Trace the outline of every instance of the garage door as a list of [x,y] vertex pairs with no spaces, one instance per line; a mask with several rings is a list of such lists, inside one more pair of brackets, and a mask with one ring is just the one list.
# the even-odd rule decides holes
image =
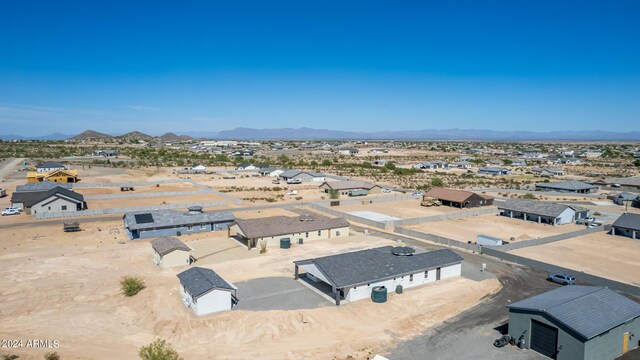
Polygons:
[[556,353],[558,333],[557,328],[545,324],[532,319],[531,322],[531,343],[530,348],[535,351],[550,358],[555,359]]

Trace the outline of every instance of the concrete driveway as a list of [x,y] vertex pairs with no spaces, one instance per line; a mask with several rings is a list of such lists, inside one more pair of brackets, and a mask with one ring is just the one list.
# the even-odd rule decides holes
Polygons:
[[238,288],[237,295],[239,302],[235,309],[240,310],[259,311],[278,310],[288,310],[307,309],[331,306],[336,306],[329,302],[324,298],[299,282],[290,277],[266,277],[235,283]]

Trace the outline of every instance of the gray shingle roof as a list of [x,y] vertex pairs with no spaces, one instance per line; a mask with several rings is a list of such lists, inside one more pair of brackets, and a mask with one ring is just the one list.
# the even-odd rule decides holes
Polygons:
[[175,250],[191,251],[191,249],[184,243],[175,237],[160,237],[151,241],[152,248],[160,255],[163,256]]
[[338,181],[324,182],[321,186],[326,184],[330,189],[338,190],[361,189],[365,189],[369,190],[377,186],[380,187],[377,185],[369,182],[352,180],[353,181]]
[[84,198],[82,194],[77,193],[71,190],[58,186],[57,186],[46,191],[18,192],[14,192],[11,199],[12,203],[23,203],[25,207],[30,207],[40,202],[53,196],[61,196],[65,197],[70,198],[79,202],[84,202]]
[[278,216],[253,219],[239,219],[235,222],[243,233],[248,238],[258,238],[285,235],[295,233],[300,233],[337,228],[348,227],[349,223],[345,219],[339,218],[332,218],[316,215],[306,215],[296,217]]
[[31,183],[27,183],[24,185],[18,185],[16,188],[16,192],[24,192],[43,191],[47,191],[53,188],[58,187],[62,187],[68,189],[72,188],[72,184],[60,183],[45,180],[45,181]]
[[540,312],[548,315],[553,319],[573,330],[586,339],[590,339],[628,321],[640,316],[640,304],[605,287],[583,286],[566,286],[508,305],[508,309],[513,309]]
[[284,172],[280,175],[280,176],[284,178],[291,178],[296,176],[302,173],[305,173],[310,175],[313,177],[322,177],[325,175],[322,173],[305,171],[295,170],[288,170]]
[[536,184],[536,187],[552,189],[556,189],[565,190],[575,191],[593,189],[597,189],[597,186],[592,185],[584,182],[578,181],[562,181],[564,182],[544,183],[540,183]]
[[528,214],[545,216],[556,217],[568,208],[570,208],[576,211],[588,211],[588,209],[573,205],[567,205],[548,202],[514,199],[510,199],[498,205],[499,209],[503,210],[520,212],[524,212]]
[[603,181],[608,184],[619,184],[623,186],[629,185],[632,186],[640,186],[640,176],[634,176],[636,177],[618,178],[608,178]]
[[36,168],[64,168],[65,166],[63,164],[51,161],[49,161],[36,165]]
[[370,249],[293,262],[298,265],[313,263],[327,278],[334,286],[341,288],[377,282],[396,277],[429,270],[462,262],[463,258],[449,249],[445,249],[408,256],[397,256],[392,254],[393,246],[387,246]]
[[232,290],[236,289],[236,287],[226,281],[215,272],[210,269],[199,267],[193,267],[177,275],[181,283],[186,290],[193,298],[197,298],[213,289]]
[[640,214],[627,213],[623,213],[612,225],[613,227],[617,227],[634,230],[640,231]]
[[[222,211],[210,213],[203,213],[191,214],[174,210],[155,210],[153,211],[132,212],[124,214],[124,221],[130,230],[134,230],[149,229],[161,227],[183,226],[195,224],[227,222],[231,222],[236,219],[230,211]],[[151,214],[154,222],[142,223],[137,223],[134,215]]]

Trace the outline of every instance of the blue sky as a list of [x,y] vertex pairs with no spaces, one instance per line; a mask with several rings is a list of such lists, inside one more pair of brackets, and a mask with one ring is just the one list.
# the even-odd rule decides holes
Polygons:
[[242,126],[258,128],[307,127],[365,131],[457,128],[544,131],[586,129],[628,131],[640,130],[640,1],[425,1],[415,2],[365,1],[134,1],[62,1],[3,1],[0,8],[0,134],[42,135],[54,132],[73,134],[89,128],[111,134],[135,130],[151,133],[224,130]]

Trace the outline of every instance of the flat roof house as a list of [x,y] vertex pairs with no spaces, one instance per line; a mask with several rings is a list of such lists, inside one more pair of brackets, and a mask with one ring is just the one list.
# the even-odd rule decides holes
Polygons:
[[508,305],[509,313],[509,334],[518,341],[523,340],[523,346],[552,359],[565,360],[613,359],[638,346],[638,336],[640,336],[640,304],[605,287],[585,286],[574,285],[561,287]]
[[168,209],[149,211],[126,213],[123,217],[123,221],[126,232],[130,240],[164,236],[177,236],[203,232],[207,232],[227,229],[229,225],[236,219],[230,211],[222,211],[210,213],[203,212],[201,206],[193,206],[188,208],[188,212],[182,212]]
[[460,208],[466,208],[493,205],[493,197],[482,195],[472,192],[462,190],[442,188],[436,187],[438,188],[433,188],[424,194],[425,197],[429,197],[439,199],[443,205]]
[[573,205],[568,205],[546,202],[516,199],[511,199],[497,205],[501,215],[513,218],[519,218],[545,224],[558,225],[573,223],[577,220],[588,217],[588,209]]
[[36,165],[36,171],[39,172],[51,172],[57,170],[63,170],[67,167],[63,164],[51,161],[48,161],[43,163]]
[[498,167],[483,167],[485,168],[480,168],[478,171],[479,174],[493,175],[497,176],[498,175],[509,175],[511,174],[509,170],[510,169]]
[[598,191],[598,187],[584,182],[578,181],[564,181],[562,182],[544,183],[540,183],[536,184],[536,190],[541,191],[550,191],[559,192],[574,193],[583,194],[594,193]]
[[166,268],[178,266],[189,265],[190,261],[191,248],[175,237],[170,237],[166,236],[157,238],[151,241],[151,245],[153,250],[153,260],[156,265],[162,268]]
[[320,185],[320,189],[327,193],[328,193],[332,190],[337,190],[342,195],[350,195],[354,191],[359,191],[364,190],[368,194],[379,194],[382,192],[382,188],[378,185],[372,183],[361,181],[353,180],[355,181],[339,181],[325,182]]
[[299,181],[303,183],[312,182],[325,182],[325,175],[322,173],[314,172],[310,172],[295,170],[287,170],[280,174],[280,178],[287,182],[292,181]]
[[611,234],[631,237],[632,239],[636,239],[640,238],[640,214],[627,213],[623,213],[612,225]]
[[199,267],[193,267],[177,275],[180,282],[180,293],[182,297],[183,304],[194,311],[196,315],[201,316],[221,311],[230,310],[237,302],[236,293],[237,287],[231,283],[227,282],[214,271],[210,269]]
[[403,288],[409,288],[451,277],[460,276],[461,270],[462,257],[449,249],[445,249],[417,254],[410,248],[385,246],[381,247],[304,260],[295,261],[295,279],[300,277],[300,270],[304,271],[304,275],[308,280],[318,283],[323,283],[331,287],[331,291],[335,299],[335,304],[340,305],[341,300],[353,301],[370,298],[373,287],[384,286],[394,292],[399,285]]
[[336,237],[349,236],[349,223],[345,220],[341,218],[331,218],[318,215],[304,215],[296,217],[277,216],[253,219],[239,219],[229,225],[229,232],[234,231],[241,242],[248,244],[246,245],[249,250],[257,246],[260,241],[270,241],[273,243],[282,238],[290,238],[292,242],[297,240],[299,243],[313,240],[328,239]]

